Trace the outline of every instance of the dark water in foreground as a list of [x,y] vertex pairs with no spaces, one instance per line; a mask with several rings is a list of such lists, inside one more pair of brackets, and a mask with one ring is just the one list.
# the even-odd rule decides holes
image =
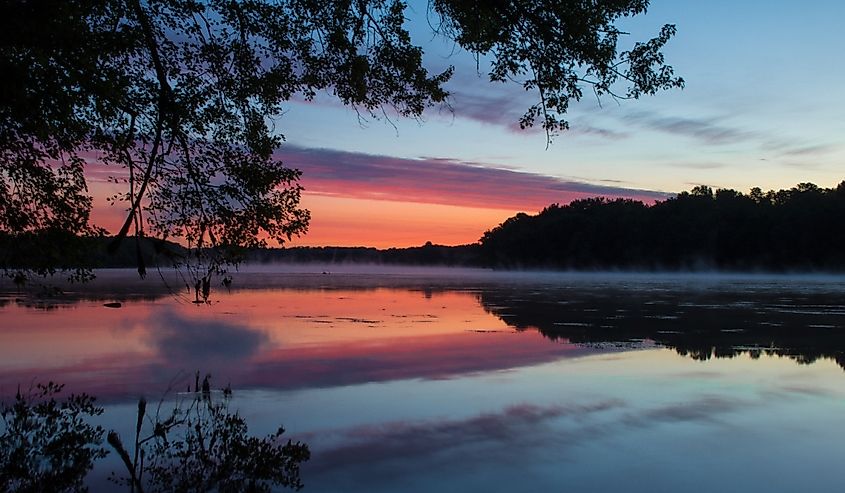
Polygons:
[[[66,383],[70,391],[94,393],[106,408],[103,424],[129,435],[137,396],[159,399],[168,388],[183,390],[197,369],[212,374],[213,387],[233,386],[233,406],[246,417],[254,433],[264,435],[283,423],[293,438],[308,442],[313,457],[304,470],[305,491],[808,491],[840,490],[845,473],[840,464],[845,446],[845,278],[834,277],[574,275],[494,274],[474,271],[358,272],[324,275],[317,273],[252,272],[237,275],[233,290],[218,289],[210,306],[196,306],[168,292],[156,278],[141,282],[125,272],[103,272],[95,283],[56,299],[22,300],[7,287],[0,308],[0,395],[9,396],[19,384],[52,379]],[[91,476],[94,489],[106,489],[104,465]],[[103,303],[121,300],[120,309],[104,308]]]

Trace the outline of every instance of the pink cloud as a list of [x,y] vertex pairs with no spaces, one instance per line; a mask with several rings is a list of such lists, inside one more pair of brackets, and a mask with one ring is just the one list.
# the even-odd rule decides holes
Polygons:
[[538,210],[552,203],[567,203],[575,199],[598,196],[631,198],[649,202],[665,198],[670,195],[663,192],[633,189],[565,180],[552,176],[487,166],[477,163],[437,158],[412,159],[323,149],[309,149],[286,145],[277,155],[288,166],[303,170],[302,182],[309,193],[343,197],[517,210]]

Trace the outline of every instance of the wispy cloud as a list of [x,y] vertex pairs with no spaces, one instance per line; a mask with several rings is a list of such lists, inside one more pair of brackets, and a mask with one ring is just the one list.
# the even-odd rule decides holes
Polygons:
[[[634,112],[620,116],[623,121],[643,128],[688,138],[708,146],[724,146],[736,144],[744,144],[760,151],[773,158],[793,159],[819,157],[836,151],[838,147],[828,142],[819,142],[796,136],[780,135],[776,132],[742,128],[724,123],[725,119],[713,117],[704,117],[698,118],[688,117],[666,116],[651,112]],[[722,163],[710,162],[683,162],[676,165],[681,167],[701,169],[712,169],[725,167]]]
[[536,173],[523,172],[470,162],[439,158],[427,158],[411,159],[324,149],[308,149],[287,145],[278,155],[287,165],[303,171],[302,183],[310,193],[347,197],[517,210],[536,210],[553,203],[566,203],[575,199],[595,196],[632,198],[647,201],[662,199],[670,194],[662,192],[619,187],[565,179]]
[[726,165],[722,163],[714,162],[685,162],[681,161],[672,164],[673,166],[678,167],[701,170],[718,169],[726,167]]
[[476,91],[462,90],[454,91],[451,96],[451,102],[453,114],[456,118],[464,118],[487,124],[500,126],[513,131],[521,130],[518,123],[520,117],[531,104],[530,100],[526,99],[524,94],[518,92],[490,89]]
[[760,135],[756,132],[726,125],[716,118],[698,118],[666,116],[645,112],[635,112],[624,115],[623,119],[631,123],[635,123],[650,129],[666,133],[688,137],[709,145],[721,145],[739,143],[757,139]]
[[[519,123],[520,118],[530,106],[539,101],[536,94],[522,90],[519,86],[513,84],[503,85],[489,84],[485,86],[478,86],[470,90],[465,89],[454,91],[451,98],[453,115],[457,118],[463,118],[501,127],[515,133],[543,133],[542,127],[538,124],[526,129],[520,128]],[[565,117],[573,122],[566,135],[586,135],[615,140],[626,138],[630,135],[625,132],[609,128],[596,126],[570,114]]]
[[785,150],[781,153],[782,156],[797,157],[795,156],[805,157],[816,156],[829,153],[835,150],[835,146],[828,144],[817,144],[815,145],[811,145],[789,148]]

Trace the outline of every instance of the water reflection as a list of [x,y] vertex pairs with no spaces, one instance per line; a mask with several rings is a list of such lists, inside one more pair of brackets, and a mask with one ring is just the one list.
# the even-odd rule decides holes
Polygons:
[[673,348],[680,354],[699,360],[733,357],[744,353],[756,358],[763,354],[789,357],[799,363],[811,363],[820,358],[832,359],[845,369],[845,310],[843,293],[837,289],[806,292],[796,290],[807,286],[781,287],[777,289],[751,285],[700,289],[688,286],[674,286],[670,289],[599,289],[577,290],[573,288],[551,289],[529,292],[514,287],[480,291],[479,300],[486,310],[516,329],[535,328],[552,340],[562,339],[581,344],[636,342],[648,340]]
[[[106,273],[102,282],[68,291],[62,298],[22,299],[11,293],[6,295],[0,337],[0,392],[9,396],[19,382],[56,379],[109,399],[127,399],[152,388],[169,386],[175,375],[191,376],[198,367],[224,379],[220,385],[285,389],[339,386],[416,378],[437,379],[530,366],[584,355],[663,345],[698,360],[742,354],[786,356],[802,364],[829,357],[845,368],[845,312],[842,286],[835,282],[691,282],[686,278],[652,279],[575,277],[517,281],[501,277],[428,278],[393,276],[347,276],[250,274],[237,278],[233,290],[217,292],[216,302],[206,307],[181,302],[159,282],[140,282],[132,276]],[[118,300],[124,303],[120,309],[104,308],[103,303]],[[535,329],[547,339],[532,336]]]
[[[608,400],[586,405],[563,405],[559,404],[542,406],[524,403],[507,407],[495,413],[485,413],[459,420],[444,419],[437,421],[412,422],[399,421],[380,426],[360,426],[338,431],[341,436],[341,445],[331,449],[322,455],[317,465],[311,469],[316,473],[344,468],[357,468],[367,464],[391,462],[408,465],[417,457],[426,456],[428,461],[438,454],[458,459],[472,449],[492,445],[497,447],[514,449],[535,446],[549,440],[552,431],[548,425],[556,420],[566,419],[583,421],[591,415],[617,409],[625,405],[621,400]],[[571,444],[574,436],[568,436]]]
[[[716,475],[738,490],[797,491],[806,485],[802,479],[812,477],[820,489],[834,489],[841,481],[837,462],[845,447],[835,431],[845,426],[842,362],[843,288],[839,281],[721,280],[619,276],[518,277],[509,275],[433,277],[251,274],[237,277],[231,291],[220,290],[212,304],[198,307],[164,291],[119,281],[74,291],[59,300],[17,301],[12,293],[0,310],[0,393],[13,393],[17,382],[56,379],[101,397],[108,429],[133,421],[137,396],[156,398],[169,387],[182,391],[198,369],[212,374],[216,389],[230,383],[235,391],[232,403],[258,434],[271,433],[282,421],[294,438],[308,442],[314,455],[303,471],[306,491],[651,491],[712,490]],[[104,308],[103,303],[121,301],[120,309]],[[102,478],[93,489],[109,490]]]
[[306,286],[315,279],[308,279],[301,285],[267,290],[261,281],[224,293],[209,307],[179,302],[166,293],[133,295],[124,288],[120,309],[105,308],[102,303],[115,297],[96,289],[78,292],[56,301],[20,302],[4,307],[4,329],[0,335],[0,391],[11,394],[19,382],[59,378],[70,387],[83,388],[107,400],[125,400],[151,390],[183,385],[190,375],[199,367],[239,389],[256,387],[282,389],[327,387],[416,378],[438,379],[525,366],[591,353],[595,350],[565,343],[550,344],[540,336],[519,334],[481,309],[473,291],[425,289],[420,284],[403,288],[350,284]]

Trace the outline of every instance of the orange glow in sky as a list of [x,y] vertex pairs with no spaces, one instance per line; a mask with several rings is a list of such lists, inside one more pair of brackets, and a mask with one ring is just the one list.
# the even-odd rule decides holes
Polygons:
[[[324,149],[305,149],[288,145],[286,153],[275,156],[288,166],[303,170],[300,183],[304,188],[300,206],[311,211],[311,221],[308,233],[291,241],[290,246],[355,246],[383,248],[420,246],[428,242],[443,245],[458,245],[476,243],[483,234],[519,212],[535,213],[552,203],[564,204],[576,199],[599,196],[631,198],[649,203],[666,197],[666,193],[580,182],[537,173],[523,172],[444,159],[410,159]],[[94,198],[93,222],[113,234],[121,228],[126,216],[126,202],[109,203],[106,198],[125,193],[126,184],[109,178],[125,174],[125,169],[96,165],[96,156],[91,156],[91,167],[86,170],[89,180],[89,191]]]
[[321,245],[344,246],[364,246],[380,248],[418,246],[430,241],[436,244],[455,245],[476,242],[486,230],[494,227],[516,213],[511,210],[447,205],[323,196],[305,193],[301,203],[311,211],[312,218],[309,231],[306,235],[291,242],[295,246],[316,246]]
[[[292,240],[288,246],[361,246],[381,248],[419,246],[428,241],[445,245],[457,245],[477,242],[483,234],[517,212],[513,210],[437,204],[329,196],[304,192],[301,205],[310,210],[312,219],[307,234]],[[92,219],[95,224],[105,228],[113,234],[117,231],[125,218],[125,204],[108,205],[103,197],[121,191],[118,186],[99,182],[91,183],[90,190],[96,199]]]

